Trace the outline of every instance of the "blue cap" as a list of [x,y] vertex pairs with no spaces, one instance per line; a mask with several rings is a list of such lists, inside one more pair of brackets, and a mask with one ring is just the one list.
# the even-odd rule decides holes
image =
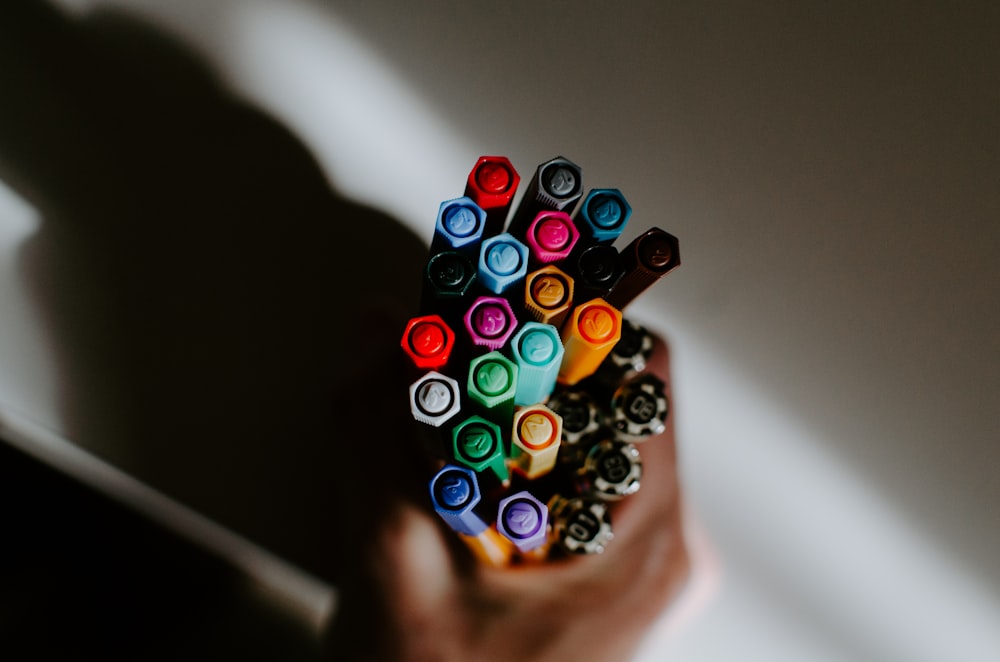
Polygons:
[[451,528],[460,533],[475,536],[483,532],[489,525],[472,511],[482,499],[475,473],[469,469],[452,465],[446,465],[432,479],[429,487],[434,509]]
[[486,289],[495,294],[500,295],[509,288],[524,281],[527,274],[529,251],[528,247],[508,233],[503,233],[483,241],[480,251],[478,266],[479,281]]
[[589,236],[598,243],[611,243],[621,235],[631,215],[631,208],[622,193],[617,189],[593,189],[588,194],[579,209],[576,220],[578,230],[585,236]]
[[486,213],[470,197],[462,197],[441,203],[436,222],[433,243],[438,245],[442,249],[451,249],[456,250],[468,247],[473,247],[481,241],[485,229]]

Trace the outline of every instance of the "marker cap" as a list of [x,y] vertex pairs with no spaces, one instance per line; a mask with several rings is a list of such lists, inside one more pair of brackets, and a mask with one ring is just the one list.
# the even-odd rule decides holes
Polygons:
[[632,444],[605,438],[593,445],[587,453],[582,466],[577,471],[577,486],[581,494],[609,501],[619,500],[638,491],[642,472],[642,464],[638,449]]
[[621,192],[617,189],[593,189],[587,195],[578,210],[575,220],[582,236],[597,243],[610,243],[614,241],[620,236],[629,220],[632,212],[631,207]]
[[492,471],[502,483],[506,484],[509,480],[509,473],[506,466],[502,431],[496,424],[480,416],[474,415],[459,423],[452,431],[452,447],[455,461],[478,472]]
[[470,197],[461,197],[455,199],[442,202],[439,208],[431,245],[432,251],[438,252],[443,250],[474,251],[482,240],[485,229],[486,214]]
[[492,350],[497,350],[505,345],[517,327],[517,321],[510,304],[504,297],[483,296],[476,299],[465,314],[464,319],[465,326],[474,345],[487,347]]
[[476,267],[468,257],[455,251],[444,251],[432,255],[427,262],[424,273],[423,305],[430,306],[440,304],[445,305],[460,300],[468,294],[477,276]]
[[462,534],[476,537],[490,526],[473,511],[481,500],[480,488],[474,472],[466,468],[447,464],[430,481],[429,488],[434,509],[451,528]]
[[644,327],[625,318],[623,320],[621,337],[605,361],[617,376],[628,376],[644,371],[653,350],[654,343],[652,334]]
[[550,472],[556,464],[560,445],[562,421],[561,417],[543,404],[536,404],[518,409],[514,416],[511,446],[511,458],[517,470],[531,480]]
[[479,405],[485,417],[500,425],[502,429],[508,429],[513,416],[514,400],[517,381],[518,366],[496,350],[471,360],[469,366],[467,392],[470,400]]
[[580,233],[567,213],[559,211],[543,211],[538,213],[526,232],[525,242],[529,249],[532,258],[536,261],[543,264],[562,260],[569,256],[580,237]]
[[485,236],[492,236],[501,232],[512,202],[520,181],[520,177],[507,157],[501,156],[481,156],[470,172],[464,194],[478,204],[486,213],[487,218]]
[[479,282],[489,291],[498,295],[502,294],[508,289],[523,281],[527,273],[529,253],[527,246],[506,232],[483,241],[479,254],[478,271]]
[[571,309],[573,304],[574,288],[574,280],[557,266],[549,265],[527,275],[525,283],[525,311],[538,322],[560,327]]
[[662,433],[666,428],[665,422],[669,412],[664,383],[654,375],[645,373],[623,384],[615,393],[612,400],[612,424],[619,438],[634,442],[642,441],[653,435]]
[[580,388],[559,389],[547,400],[547,406],[561,416],[563,422],[562,427],[562,440],[564,445],[578,445],[584,440],[594,434],[600,429],[602,416],[600,409],[588,391]]
[[515,405],[527,405],[543,402],[554,389],[564,353],[562,342],[557,329],[553,326],[536,322],[525,323],[511,341],[510,350],[512,357],[518,368],[518,378],[515,396]]
[[565,158],[560,156],[540,164],[532,177],[508,228],[508,232],[518,237],[524,236],[528,227],[539,211],[548,210],[571,212],[582,195],[582,168]]
[[558,378],[559,383],[571,385],[593,374],[620,338],[622,318],[620,311],[601,299],[594,299],[576,307],[564,325],[562,334],[565,350],[564,356]]
[[527,552],[542,546],[547,542],[548,529],[548,510],[545,504],[526,491],[521,491],[501,500],[498,507],[497,529],[500,533],[513,542],[520,552]]
[[461,408],[459,388],[457,381],[438,372],[431,371],[413,383],[409,388],[411,411],[416,421],[435,427],[439,427],[445,422],[457,414]]
[[621,310],[654,283],[675,268],[680,265],[679,244],[677,238],[661,229],[654,227],[633,240],[621,253],[625,273],[605,297],[612,304]]
[[562,549],[572,554],[589,554],[602,553],[614,536],[612,529],[609,510],[606,503],[591,499],[567,498],[557,494],[552,497],[548,504],[550,515],[551,537]]
[[447,363],[455,342],[455,337],[453,332],[439,315],[427,315],[413,318],[406,325],[401,341],[401,345],[416,367],[424,370],[439,369]]
[[584,249],[578,256],[570,258],[572,270],[576,286],[575,299],[579,301],[604,296],[618,283],[624,272],[624,266],[620,255],[613,245],[597,244]]

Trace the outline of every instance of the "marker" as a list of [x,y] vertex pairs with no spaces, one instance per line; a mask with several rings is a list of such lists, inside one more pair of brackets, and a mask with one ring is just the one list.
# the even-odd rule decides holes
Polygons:
[[559,383],[571,385],[593,374],[620,338],[622,314],[602,299],[594,299],[576,307],[564,325],[562,334],[565,351],[558,378]]
[[467,297],[477,276],[476,267],[469,258],[455,251],[447,251],[431,255],[424,269],[424,284],[422,294],[422,309],[442,313],[452,313],[461,306],[461,302]]
[[522,554],[541,547],[547,542],[547,535],[548,511],[546,506],[527,491],[521,491],[500,501],[496,525],[499,532],[513,543]]
[[610,245],[597,244],[584,249],[578,256],[570,258],[570,274],[575,278],[575,301],[585,301],[593,298],[604,297],[618,283],[624,272],[624,267],[621,257],[616,249]]
[[547,210],[562,211],[570,213],[582,194],[582,168],[562,157],[556,157],[538,166],[508,227],[508,232],[517,237],[524,237],[528,227],[540,211]]
[[460,403],[459,386],[457,381],[438,372],[432,370],[412,384],[409,389],[411,408],[411,412],[417,421],[434,427],[438,427],[458,413],[461,407]]
[[434,370],[442,368],[448,361],[455,342],[455,337],[453,332],[439,315],[428,315],[412,318],[408,323],[404,331],[401,341],[401,345],[416,367],[425,370]]
[[527,247],[508,233],[504,233],[484,240],[481,246],[478,264],[478,274],[479,282],[490,292],[499,295],[523,281],[527,273],[529,252]]
[[489,526],[474,510],[481,500],[479,485],[474,472],[466,468],[447,464],[430,481],[429,488],[434,509],[449,526],[459,533],[469,536],[476,536],[484,532]]
[[560,446],[562,420],[557,414],[541,403],[519,409],[514,415],[513,430],[511,441],[511,459],[516,469],[529,479],[535,479],[551,471],[556,463]]
[[517,326],[517,321],[509,302],[503,297],[482,296],[477,298],[465,314],[464,319],[465,326],[474,345],[486,347],[492,350],[497,350],[504,346],[510,338]]
[[605,363],[618,378],[628,377],[645,370],[648,361],[652,354],[654,343],[652,334],[644,327],[634,323],[627,319],[623,319],[621,337],[607,358]]
[[503,429],[508,429],[513,419],[514,399],[517,381],[517,366],[498,351],[494,351],[471,360],[469,367],[467,387],[468,398],[481,408],[483,416],[497,424]]
[[536,322],[527,322],[511,340],[510,350],[512,357],[518,368],[518,375],[514,405],[529,405],[542,402],[549,396],[555,387],[564,352],[558,330],[553,326]]
[[580,237],[580,233],[567,213],[558,211],[543,211],[538,213],[530,225],[525,235],[525,242],[529,249],[530,255],[534,262],[544,264],[562,260],[569,256]]
[[622,233],[631,215],[631,207],[618,189],[593,189],[588,193],[576,214],[574,221],[581,235],[581,242],[590,243],[606,244],[614,242]]
[[572,554],[597,554],[602,553],[614,536],[612,529],[610,515],[606,504],[592,499],[568,498],[555,494],[548,503],[551,531],[551,538],[564,550]]
[[482,417],[475,415],[466,419],[455,427],[452,433],[452,444],[455,460],[477,472],[492,471],[505,486],[509,483],[509,473],[506,466],[503,439],[500,427]]
[[464,195],[473,200],[486,214],[486,228],[483,236],[489,237],[501,233],[520,181],[520,177],[509,160],[502,156],[481,156],[469,174]]
[[482,240],[486,224],[486,214],[469,196],[441,202],[431,243],[431,252],[439,252],[450,249],[475,255]]
[[556,266],[548,265],[527,275],[525,283],[525,310],[535,321],[553,325],[559,329],[572,307],[573,303],[574,280]]
[[632,241],[621,253],[625,273],[604,298],[616,308],[622,309],[654,283],[680,264],[679,246],[677,238],[658,228],[652,228]]
[[459,538],[465,543],[480,562],[496,567],[505,567],[510,564],[515,550],[513,543],[490,526],[475,537],[463,534],[458,534]]
[[601,411],[587,390],[578,388],[560,389],[548,399],[547,406],[553,411],[560,415],[562,419],[562,441],[564,446],[568,445],[573,446],[579,445],[600,429],[602,416]]
[[665,384],[652,374],[646,373],[625,383],[616,391],[612,401],[612,424],[621,439],[635,442],[642,441],[651,436],[662,433],[666,428],[665,422],[668,415],[668,402],[664,392]]
[[632,444],[605,438],[593,445],[587,453],[582,466],[577,470],[576,479],[577,488],[582,495],[609,501],[619,500],[638,491],[642,472],[642,465],[638,449]]

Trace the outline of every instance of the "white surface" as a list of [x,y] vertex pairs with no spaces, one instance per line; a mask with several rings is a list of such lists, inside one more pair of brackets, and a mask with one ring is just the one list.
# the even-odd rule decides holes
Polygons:
[[[896,8],[848,12],[832,7],[787,10],[641,4],[610,14],[600,3],[575,4],[573,16],[517,3],[488,9],[444,3],[367,5],[284,2],[122,2],[178,31],[211,59],[233,86],[284,120],[312,148],[338,188],[397,215],[428,237],[438,201],[458,194],[468,169],[480,153],[506,153],[525,174],[545,158],[561,153],[584,165],[588,184],[621,186],[635,209],[635,229],[658,224],[681,237],[684,266],[639,303],[635,312],[669,333],[673,342],[677,417],[687,495],[726,567],[721,591],[701,616],[670,636],[655,632],[642,660],[1000,660],[1000,507],[998,279],[1000,158],[995,37],[1000,22],[994,9]],[[33,343],[24,294],[4,280],[0,384],[4,407],[14,406],[57,428],[44,352]],[[13,242],[30,230],[30,212],[3,212],[3,272],[15,273]],[[408,181],[406,189],[384,190],[385,180]]]

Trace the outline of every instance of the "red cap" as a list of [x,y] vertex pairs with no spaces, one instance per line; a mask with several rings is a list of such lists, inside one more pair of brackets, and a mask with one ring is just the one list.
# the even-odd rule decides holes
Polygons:
[[428,315],[413,318],[408,322],[403,334],[401,345],[417,368],[431,370],[440,368],[446,364],[455,343],[455,337],[453,332],[439,315]]

